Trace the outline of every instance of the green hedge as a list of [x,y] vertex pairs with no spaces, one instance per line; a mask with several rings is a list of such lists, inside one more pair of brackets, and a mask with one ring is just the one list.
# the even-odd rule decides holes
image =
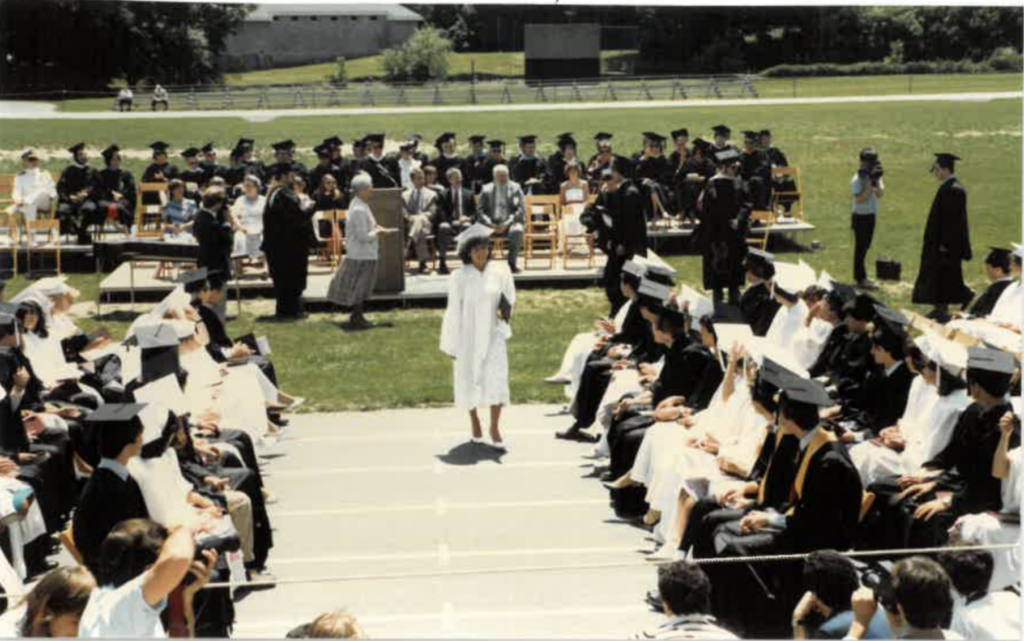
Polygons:
[[1024,64],[1021,54],[1011,50],[1010,52],[998,51],[988,59],[978,62],[968,60],[956,61],[945,60],[896,63],[876,62],[865,62],[849,64],[820,63],[800,65],[779,65],[763,70],[759,75],[768,78],[843,76],[873,76],[877,75],[974,74],[1021,71]]

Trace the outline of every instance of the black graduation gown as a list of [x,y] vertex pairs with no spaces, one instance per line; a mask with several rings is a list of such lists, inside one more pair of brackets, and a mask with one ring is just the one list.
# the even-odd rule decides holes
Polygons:
[[439,154],[431,163],[437,169],[437,183],[447,188],[449,185],[447,173],[450,169],[455,168],[459,169],[465,180],[466,174],[463,158],[459,156],[447,156],[443,154]]
[[980,296],[974,300],[969,309],[969,313],[973,316],[982,318],[988,316],[994,308],[1000,296],[1006,289],[1010,285],[1014,283],[1013,278],[1009,278],[999,280],[992,282]]
[[73,164],[64,169],[59,178],[56,187],[59,202],[64,203],[71,204],[70,197],[78,193],[83,190],[92,190],[95,184],[95,171],[92,167]]
[[338,189],[343,190],[348,186],[339,182],[340,168],[332,162],[325,165],[323,163],[319,163],[309,170],[309,180],[308,191],[313,192],[318,191],[321,187],[324,175],[332,175],[338,183]]
[[871,354],[872,341],[869,334],[850,331],[846,335],[837,360],[837,369],[830,373],[830,380],[837,387],[837,392],[843,403],[861,407],[865,407],[873,402],[867,385],[869,374],[876,365]]
[[876,436],[883,429],[896,425],[906,409],[910,388],[916,375],[903,362],[899,362],[894,372],[887,376],[880,365],[875,365],[870,371],[864,387],[865,392],[859,403],[852,404],[849,408],[852,412],[854,419],[862,430],[867,430]]
[[[223,322],[214,310],[194,300],[193,304],[205,326],[209,337],[208,352],[215,361],[223,363],[227,360],[223,354],[222,349],[229,349],[234,346],[234,342],[227,332]],[[260,368],[270,381],[276,385],[277,381],[275,368],[268,358],[254,354],[248,358],[246,362],[253,364]]]
[[767,284],[763,282],[750,287],[743,291],[740,301],[740,308],[744,319],[750,327],[755,336],[765,336],[768,331],[780,305],[771,295]]
[[145,170],[140,181],[145,183],[168,182],[173,179],[179,177],[179,170],[173,165],[169,163],[160,164],[152,163]]
[[557,152],[552,154],[548,157],[546,162],[545,189],[547,194],[558,194],[562,183],[567,179],[565,172],[567,163],[562,152]]
[[198,266],[219,271],[223,279],[227,280],[231,278],[231,255],[233,247],[234,232],[226,216],[222,214],[217,214],[202,208],[197,215],[192,230],[199,246]]
[[396,161],[392,158],[388,157],[382,157],[379,161],[371,156],[366,156],[358,161],[356,167],[356,172],[366,172],[371,178],[374,189],[389,188],[396,188],[400,187],[400,171]]
[[925,230],[918,277],[914,287],[912,301],[917,304],[945,305],[950,304],[965,304],[974,294],[964,283],[962,271],[962,261],[969,261],[972,255],[969,237],[966,190],[956,178],[952,177],[940,185],[932,204]]
[[647,227],[645,219],[639,215],[642,199],[642,195],[636,184],[629,181],[622,183],[609,201],[613,225],[610,233],[611,239],[616,246],[621,246],[624,250],[622,256],[616,254],[615,258],[621,259],[622,263],[636,255],[646,256],[647,246]]
[[839,360],[845,341],[848,331],[849,331],[845,323],[839,322],[830,332],[822,349],[815,362],[809,369],[809,374],[813,377],[817,377],[827,375],[834,371],[836,371],[839,365]]
[[[91,225],[98,223],[101,219],[92,193],[95,183],[95,171],[92,167],[73,164],[65,168],[58,180],[56,187],[59,205],[57,211],[57,215],[60,221],[60,229],[62,234],[74,233],[79,235],[81,241],[87,244],[90,240],[85,230]],[[87,192],[84,199],[72,203],[71,197],[83,191]]]
[[[510,178],[520,185],[525,193],[542,194],[545,190],[544,182],[546,173],[546,166],[543,159],[536,156],[528,158],[520,154],[512,158],[509,164]],[[530,185],[525,184],[533,178],[541,182]]]
[[[134,214],[137,198],[136,185],[131,173],[123,169],[107,167],[94,173],[94,180],[93,197],[97,202],[100,209],[99,216],[106,217],[108,213],[107,209],[112,205],[116,205],[118,212],[118,220],[122,225],[131,226],[134,221]],[[115,198],[114,192],[121,194],[121,198]]]
[[290,189],[281,187],[273,190],[267,195],[267,203],[264,213],[264,234],[262,249],[265,254],[270,275],[273,280],[277,298],[288,297],[300,297],[307,285],[309,240],[312,236],[311,211],[303,210],[296,195]]
[[703,283],[705,289],[737,288],[742,285],[744,278],[743,260],[746,254],[745,236],[750,212],[744,208],[736,180],[724,175],[717,175],[709,181],[704,191],[698,216],[700,221],[696,242],[702,253]]
[[471,189],[473,193],[479,193],[481,186],[491,180],[491,174],[488,173],[488,155],[485,151],[478,154],[469,154],[463,158],[463,185]]
[[130,476],[124,481],[112,471],[102,468],[96,468],[86,484],[80,497],[73,521],[73,534],[76,545],[83,557],[86,566],[95,573],[102,543],[113,528],[122,521],[138,518],[149,518],[145,502],[137,482]]
[[755,150],[749,153],[743,151],[740,156],[740,175],[749,199],[755,209],[767,209],[772,182],[771,177],[771,161],[763,151]]
[[[673,190],[675,201],[676,213],[688,217],[696,216],[699,198],[707,183],[715,174],[714,165],[708,160],[698,160],[691,157],[679,165],[674,164],[675,170],[673,177]],[[704,178],[704,181],[692,181],[687,179],[692,173]]]
[[204,161],[200,162],[200,167],[204,174],[202,185],[208,185],[213,178],[218,177],[224,177],[224,174],[227,168],[225,166],[215,163],[211,163]]
[[633,157],[632,180],[642,194],[642,205],[646,220],[650,220],[661,213],[655,211],[651,196],[656,196],[667,210],[671,211],[672,201],[670,187],[672,180],[672,168],[665,156],[646,156],[639,154]]

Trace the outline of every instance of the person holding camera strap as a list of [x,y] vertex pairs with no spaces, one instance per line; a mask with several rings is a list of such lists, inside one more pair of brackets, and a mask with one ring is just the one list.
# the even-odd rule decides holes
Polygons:
[[878,209],[878,201],[884,194],[883,170],[877,152],[869,147],[860,151],[860,167],[851,182],[851,190],[853,195],[851,224],[855,237],[854,260],[853,270],[855,282],[860,289],[877,290],[877,285],[868,279],[865,264],[867,253],[872,243]]

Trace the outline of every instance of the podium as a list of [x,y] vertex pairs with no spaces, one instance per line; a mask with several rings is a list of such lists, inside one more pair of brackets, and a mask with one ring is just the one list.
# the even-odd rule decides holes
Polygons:
[[380,251],[378,261],[377,277],[374,292],[378,294],[397,294],[404,291],[405,261],[405,253],[407,233],[405,222],[404,205],[401,189],[390,188],[388,189],[374,189],[368,204],[379,226],[398,229],[397,234],[383,234],[378,237]]

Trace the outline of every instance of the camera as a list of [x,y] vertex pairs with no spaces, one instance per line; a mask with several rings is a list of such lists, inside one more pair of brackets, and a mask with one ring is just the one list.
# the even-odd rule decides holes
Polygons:
[[858,177],[862,180],[869,180],[873,186],[878,186],[880,180],[885,173],[877,152],[872,149],[868,148],[861,151],[860,156],[860,166],[858,170]]
[[238,551],[241,547],[241,543],[240,539],[235,531],[214,534],[208,534],[195,538],[195,560],[204,560],[203,553],[207,550],[211,550],[222,556],[227,553]]
[[873,592],[876,600],[882,607],[891,612],[895,612],[897,608],[894,591],[892,585],[892,575],[881,564],[871,563],[861,574],[861,581],[864,587],[870,588]]

